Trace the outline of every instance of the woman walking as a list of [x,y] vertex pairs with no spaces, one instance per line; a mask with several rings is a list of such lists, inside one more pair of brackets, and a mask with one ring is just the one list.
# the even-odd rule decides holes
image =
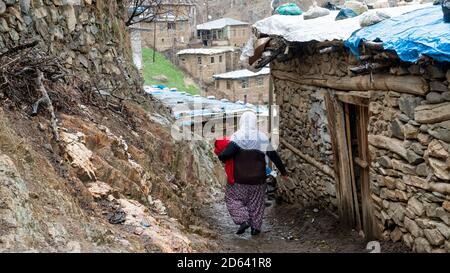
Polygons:
[[239,130],[232,136],[229,144],[218,156],[223,163],[233,158],[234,164],[234,184],[227,184],[225,201],[229,212],[235,224],[240,225],[236,234],[243,234],[247,229],[251,227],[251,235],[258,235],[261,231],[265,206],[266,180],[266,155],[274,163],[285,179],[288,176],[286,170],[278,154],[273,149],[267,136],[258,130],[257,125],[257,116],[252,112],[246,112],[241,117]]

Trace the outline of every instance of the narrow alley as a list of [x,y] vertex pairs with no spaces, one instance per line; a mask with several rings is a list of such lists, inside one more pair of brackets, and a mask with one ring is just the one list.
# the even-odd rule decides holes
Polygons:
[[[218,233],[217,243],[220,247],[218,251],[228,253],[369,253],[374,251],[373,249],[367,250],[367,242],[355,231],[342,228],[334,215],[330,212],[313,208],[306,209],[299,206],[284,203],[278,204],[271,200],[272,205],[266,209],[262,233],[257,236],[251,236],[249,231],[242,235],[236,235],[237,226],[231,220],[222,197],[216,197],[216,201],[206,204],[201,214],[211,229]],[[381,253],[404,253],[410,251],[401,243],[381,242]]]
[[290,1],[268,0],[83,0],[48,1],[26,0],[0,0],[0,253],[171,253],[190,256],[206,253],[223,255],[288,253],[450,253],[450,0],[301,0]]

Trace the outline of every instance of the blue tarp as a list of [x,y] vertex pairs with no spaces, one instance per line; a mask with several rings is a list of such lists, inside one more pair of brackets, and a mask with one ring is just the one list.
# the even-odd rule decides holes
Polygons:
[[443,61],[450,62],[450,24],[444,22],[442,9],[440,5],[413,11],[394,18],[389,19],[369,27],[363,28],[353,33],[351,37],[345,42],[346,46],[351,49],[352,53],[359,57],[359,52],[358,48],[361,41],[383,41],[385,50],[392,50],[396,52],[402,61],[415,62],[423,55],[430,57],[438,61]]

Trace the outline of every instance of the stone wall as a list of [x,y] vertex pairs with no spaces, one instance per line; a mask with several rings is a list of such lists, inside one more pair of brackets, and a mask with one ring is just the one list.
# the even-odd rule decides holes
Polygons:
[[269,78],[268,74],[263,76],[247,78],[246,79],[248,82],[248,87],[244,88],[243,89],[242,82],[243,79],[216,79],[214,88],[210,88],[208,91],[208,95],[213,95],[220,99],[224,98],[233,101],[244,101],[247,95],[247,102],[253,104],[258,104],[260,105],[269,103]]
[[[450,74],[449,63],[432,63],[417,65],[400,62],[378,74],[394,76],[414,76],[423,83],[424,95],[415,95],[398,92],[394,90],[366,90],[370,101],[369,110],[370,121],[368,126],[370,158],[370,184],[374,216],[377,229],[385,240],[402,241],[413,250],[419,252],[450,252]],[[344,79],[352,75],[349,68],[360,64],[348,51],[342,49],[326,54],[319,54],[316,50],[306,47],[295,53],[291,60],[284,62],[275,62],[272,67],[278,104],[281,108],[281,137],[299,150],[326,165],[333,167],[333,153],[325,129],[321,130],[327,122],[326,109],[321,98],[326,91],[333,95],[338,91],[316,86],[298,84],[299,79],[326,79],[333,78]],[[282,156],[292,174],[292,181],[282,185],[283,196],[289,201],[302,203],[306,205],[336,203],[334,181],[323,174],[289,150],[283,148]],[[281,73],[295,75],[291,80],[277,78]]]
[[0,52],[8,48],[22,44],[30,40],[38,40],[41,49],[51,55],[59,57],[66,68],[70,70],[76,71],[77,77],[83,81],[91,81],[94,75],[101,75],[97,83],[105,88],[117,85],[116,81],[125,75],[133,76],[126,79],[138,79],[137,72],[128,64],[132,64],[132,57],[129,34],[124,24],[126,15],[124,1],[120,0],[109,1],[101,0],[94,1],[90,0],[53,0],[49,1],[37,0],[0,0],[0,8],[4,5],[5,9],[0,9]]
[[[213,75],[217,74],[221,74],[226,72],[226,53],[222,53],[218,54],[213,54],[209,55],[201,54],[190,54],[178,55],[179,65],[189,73],[193,77],[201,82],[206,84],[210,84],[214,82]],[[201,65],[199,62],[199,57],[201,60]],[[212,58],[215,58],[213,63]]]
[[[192,37],[193,30],[189,21],[187,20],[178,20],[173,22],[163,21],[159,21],[155,23],[148,23],[146,22],[140,23],[140,28],[143,28],[142,35],[142,41],[144,47],[152,48],[156,48],[157,51],[165,51],[173,49],[182,49],[187,47]],[[154,30],[156,25],[156,37],[155,35]],[[169,30],[169,23],[171,28]],[[154,46],[156,41],[156,47]]]
[[[280,108],[280,134],[281,139],[285,140],[299,150],[323,164],[333,168],[333,157],[329,134],[327,130],[327,120],[324,103],[323,92],[316,88],[279,80],[275,80],[274,83],[276,92],[277,104]],[[287,201],[295,203],[300,203],[306,206],[319,206],[333,209],[336,205],[336,197],[335,182],[331,178],[324,174],[290,150],[283,148],[281,154],[290,174],[293,179],[280,182],[281,192]]]
[[379,218],[379,227],[383,232],[383,238],[395,241],[402,241],[417,252],[450,252],[450,244],[450,134],[450,103],[448,83],[450,79],[450,72],[443,71],[436,67],[430,67],[424,70],[412,65],[408,69],[409,73],[423,73],[429,82],[431,91],[426,97],[390,92],[374,92],[371,99],[370,110],[371,114],[369,132],[370,151],[372,160],[371,177],[371,186],[376,214]]
[[244,47],[248,40],[251,33],[251,28],[248,24],[243,26],[231,26],[227,27],[227,31],[229,43],[230,46],[240,47]]

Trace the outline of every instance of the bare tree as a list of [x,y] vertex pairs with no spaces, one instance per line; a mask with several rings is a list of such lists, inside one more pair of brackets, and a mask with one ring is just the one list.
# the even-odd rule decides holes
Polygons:
[[125,26],[130,26],[144,21],[149,22],[154,21],[157,17],[166,13],[166,12],[163,8],[163,2],[166,0],[127,0],[128,15],[129,13],[128,19]]

